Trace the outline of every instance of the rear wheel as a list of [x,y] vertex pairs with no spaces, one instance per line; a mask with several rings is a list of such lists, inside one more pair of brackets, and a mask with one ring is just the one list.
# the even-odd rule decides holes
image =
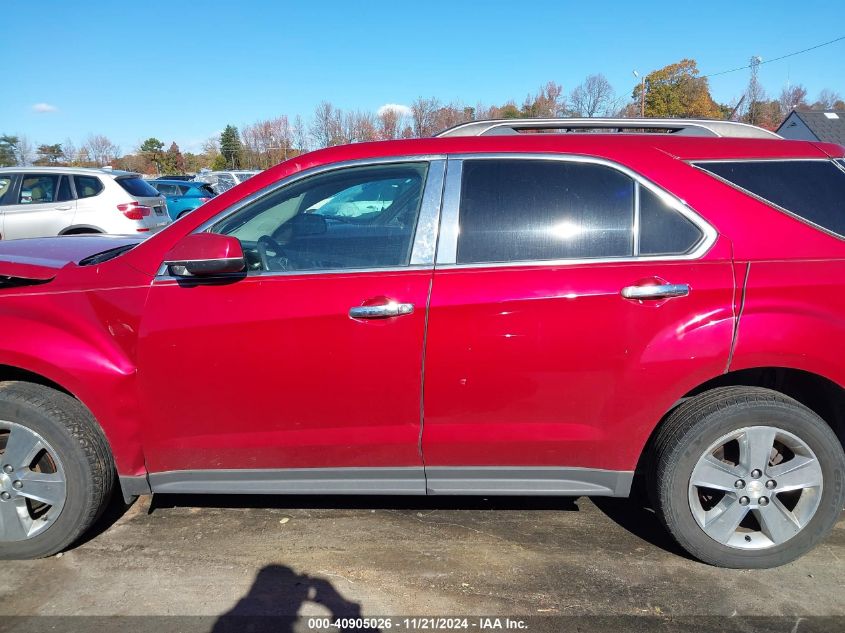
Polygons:
[[0,382],[0,559],[35,558],[51,555],[72,544],[98,517],[110,495],[114,480],[114,468],[106,439],[88,411],[71,396],[44,386],[20,382]]
[[833,527],[845,503],[845,458],[840,442],[827,424],[810,410],[786,396],[767,389],[748,387],[730,387],[711,390],[680,405],[669,417],[656,438],[651,487],[654,505],[659,517],[681,546],[704,562],[720,566],[742,568],[776,567],[799,557],[823,539]]

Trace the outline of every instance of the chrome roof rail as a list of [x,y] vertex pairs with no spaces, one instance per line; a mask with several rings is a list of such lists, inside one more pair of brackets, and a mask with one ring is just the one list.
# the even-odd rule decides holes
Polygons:
[[628,130],[635,131],[665,131],[669,133],[687,136],[774,139],[782,139],[779,135],[759,127],[747,124],[729,121],[715,120],[651,118],[554,118],[550,119],[512,119],[482,120],[463,123],[439,132],[435,137],[450,137],[512,135],[531,130],[554,130],[560,133],[567,133],[583,131],[596,131],[619,132]]

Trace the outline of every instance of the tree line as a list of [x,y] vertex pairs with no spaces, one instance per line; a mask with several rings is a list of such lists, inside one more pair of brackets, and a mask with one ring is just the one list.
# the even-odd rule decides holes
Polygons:
[[265,169],[295,155],[314,149],[355,142],[427,137],[454,125],[474,120],[500,118],[616,117],[701,118],[742,121],[773,130],[794,110],[825,109],[845,109],[845,103],[839,93],[824,88],[813,102],[801,84],[784,87],[777,97],[769,96],[752,71],[746,91],[730,103],[717,103],[711,95],[708,78],[700,74],[695,59],[685,59],[651,72],[626,95],[619,96],[603,74],[591,75],[568,93],[561,84],[550,81],[519,102],[511,100],[499,105],[469,105],[458,102],[443,102],[435,97],[419,97],[408,106],[387,105],[374,112],[360,109],[344,110],[327,101],[318,104],[309,120],[283,115],[242,126],[227,125],[220,135],[206,139],[199,153],[182,152],[174,140],[169,146],[157,138],[150,137],[125,154],[104,135],[91,135],[79,147],[69,138],[63,143],[32,145],[25,136],[0,135],[0,166],[19,165],[63,165],[101,167],[106,166],[149,174],[175,174],[209,169]]

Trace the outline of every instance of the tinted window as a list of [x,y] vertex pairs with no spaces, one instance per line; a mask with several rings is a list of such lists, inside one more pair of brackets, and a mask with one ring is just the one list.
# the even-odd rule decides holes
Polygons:
[[841,236],[845,236],[845,173],[831,161],[808,161],[793,160],[789,161],[750,161],[698,164],[700,168],[710,172],[804,219]]
[[4,174],[0,176],[0,204],[7,204],[12,201],[5,201],[6,194],[10,191],[12,182],[12,174]]
[[55,201],[58,188],[59,175],[41,174],[37,175],[25,174],[21,184],[19,203],[24,204],[50,203]]
[[[406,266],[409,262],[427,167],[425,163],[403,164],[348,168],[314,176],[292,184],[242,209],[213,227],[214,232],[236,236],[242,241],[251,269],[278,271],[317,270]],[[372,212],[358,213],[359,208],[369,208],[373,203],[373,191],[382,191],[390,187],[391,198]],[[357,210],[354,214],[343,215],[344,206]],[[331,205],[340,197],[344,202],[336,208]]]
[[70,176],[62,176],[61,181],[59,187],[57,201],[69,201],[73,199],[70,187]]
[[213,197],[216,195],[212,188],[208,185],[202,185],[198,190],[200,196],[205,197]]
[[95,196],[103,190],[103,184],[97,177],[89,176],[74,176],[74,181],[78,199],[79,198],[86,198]]
[[632,256],[634,182],[619,171],[601,165],[556,161],[512,160],[472,160],[464,162],[457,263],[473,263]]
[[167,183],[153,182],[152,185],[157,191],[163,195],[168,196],[177,196],[182,195],[178,185]]
[[159,192],[142,178],[138,177],[117,178],[118,184],[132,196],[141,197],[155,197],[159,196]]
[[640,208],[640,245],[639,254],[644,256],[655,255],[676,255],[688,253],[703,239],[703,232],[693,223],[647,188],[641,186],[639,192]]

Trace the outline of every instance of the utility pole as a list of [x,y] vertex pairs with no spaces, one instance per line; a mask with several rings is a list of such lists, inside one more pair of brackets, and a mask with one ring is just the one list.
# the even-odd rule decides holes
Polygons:
[[[641,79],[641,95],[640,100],[641,110],[640,114],[641,118],[645,118],[645,75]],[[638,78],[641,78],[637,70],[633,70],[633,75]]]
[[757,105],[760,100],[760,88],[758,76],[758,72],[759,66],[762,61],[762,57],[754,55],[750,59],[750,76],[747,95],[748,97],[748,122],[753,125],[756,124]]

